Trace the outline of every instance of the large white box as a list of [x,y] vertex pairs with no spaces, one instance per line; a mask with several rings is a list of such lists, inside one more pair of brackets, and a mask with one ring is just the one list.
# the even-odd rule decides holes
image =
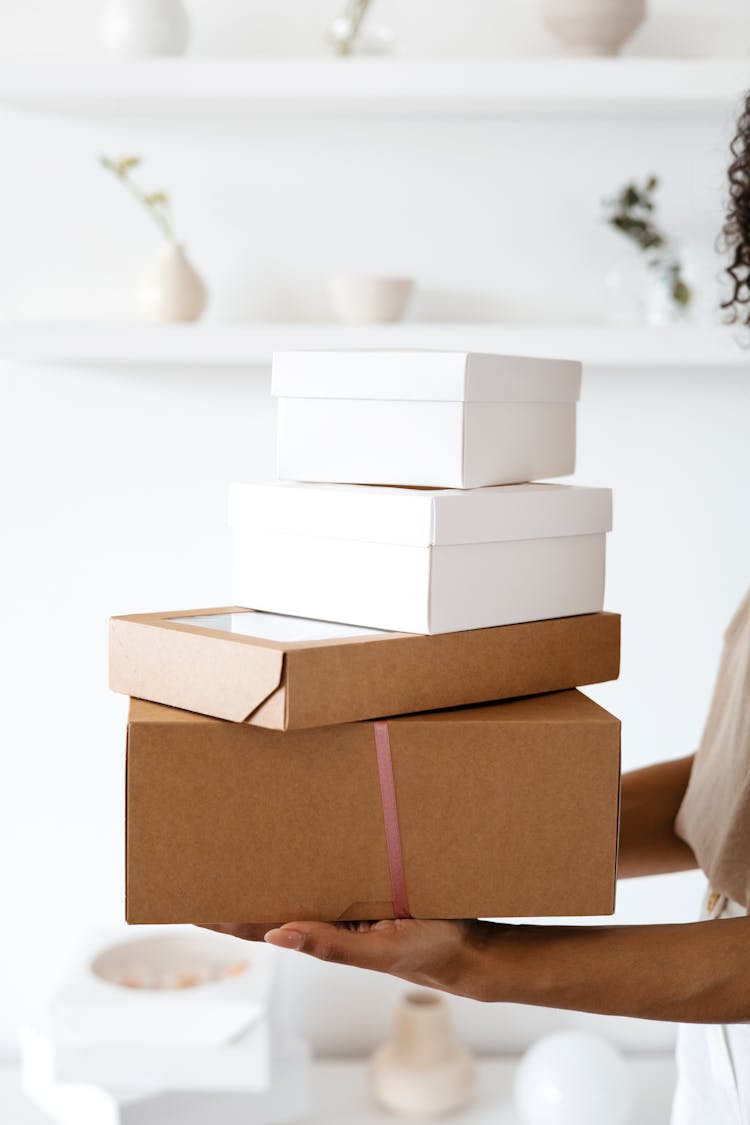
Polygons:
[[278,398],[278,474],[280,479],[467,488],[521,482],[570,474],[575,468],[576,406],[580,391],[581,366],[578,362],[458,352],[400,351],[322,352],[278,352],[273,359],[272,393]]
[[230,485],[229,519],[233,530],[233,601],[237,604],[282,614],[317,618],[400,632],[430,634],[496,626],[600,611],[604,602],[605,534],[611,527],[611,490],[548,484],[529,484],[467,490],[436,490],[275,482]]
[[300,1039],[286,1036],[273,1044],[270,1086],[259,1092],[220,1090],[169,1090],[162,1087],[111,1087],[93,1084],[59,1082],[55,1080],[55,1043],[48,1029],[30,1026],[21,1030],[22,1080],[24,1093],[41,1109],[62,1125],[238,1125],[268,1125],[302,1118],[310,1112],[310,1051]]
[[116,1088],[183,1090],[261,1091],[269,1088],[272,1080],[272,1037],[270,1021],[263,1018],[242,1035],[225,1043],[210,1045],[192,1043],[153,1045],[130,1043],[102,1043],[73,1037],[50,1027],[52,1077],[55,1082],[92,1085]]

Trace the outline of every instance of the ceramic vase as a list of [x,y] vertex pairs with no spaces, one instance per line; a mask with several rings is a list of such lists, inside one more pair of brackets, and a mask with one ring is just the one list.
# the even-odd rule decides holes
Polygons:
[[449,1010],[445,1000],[435,992],[417,991],[405,994],[397,1009],[392,1039],[378,1048],[372,1056],[370,1066],[370,1084],[375,1101],[402,1118],[421,1119],[435,1118],[459,1109],[470,1100],[475,1082],[475,1068],[471,1056],[456,1043]]
[[107,0],[102,15],[101,27],[104,44],[110,53],[124,56],[178,55],[183,54],[187,48],[190,35],[190,27],[187,13],[181,0]]
[[565,45],[569,53],[580,56],[615,56],[622,46],[644,20],[646,12],[646,0],[541,0],[543,17],[548,26]]
[[183,247],[177,244],[170,244],[164,250],[144,279],[140,290],[140,302],[145,315],[152,320],[163,322],[193,321],[198,319],[204,310],[207,302],[207,292],[204,283],[189,261]]

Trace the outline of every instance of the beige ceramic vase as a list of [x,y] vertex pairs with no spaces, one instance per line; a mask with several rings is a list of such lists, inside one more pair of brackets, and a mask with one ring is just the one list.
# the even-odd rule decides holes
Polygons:
[[646,13],[646,0],[541,0],[543,18],[548,26],[565,45],[569,53],[580,56],[615,56],[622,46],[644,20]]
[[435,992],[415,991],[405,994],[397,1008],[393,1038],[375,1051],[370,1062],[370,1084],[374,1098],[385,1108],[402,1118],[423,1119],[435,1118],[459,1109],[470,1100],[475,1082],[475,1068],[471,1056],[456,1043],[449,1010],[445,1000]]
[[141,308],[149,319],[162,322],[194,321],[199,318],[206,306],[207,296],[205,285],[189,261],[182,246],[175,244],[167,246],[143,280],[140,293]]

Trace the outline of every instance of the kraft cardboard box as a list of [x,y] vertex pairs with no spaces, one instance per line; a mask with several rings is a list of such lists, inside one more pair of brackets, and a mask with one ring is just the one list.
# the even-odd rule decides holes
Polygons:
[[460,490],[376,487],[353,484],[316,484],[277,482],[230,485],[229,522],[233,529],[232,599],[235,603],[271,612],[350,623],[366,627],[431,635],[597,612],[603,609],[606,536],[612,525],[612,497],[609,489],[538,483]]
[[276,730],[300,729],[560,690],[616,679],[619,671],[620,616],[600,613],[427,637],[383,632],[232,607],[115,617],[110,624],[110,684],[116,692],[212,716]]
[[[127,757],[126,912],[129,923],[276,922],[297,919],[347,920],[387,918],[407,914],[428,918],[601,915],[614,909],[619,803],[620,722],[579,692],[571,691],[500,703],[286,733],[208,718],[142,701],[131,701]],[[384,767],[383,738],[390,744]]]
[[581,363],[564,360],[460,352],[379,350],[367,351],[276,353],[273,359],[272,393],[278,398],[278,472],[281,479],[468,488],[536,480],[572,473],[575,466],[576,408],[581,382]]

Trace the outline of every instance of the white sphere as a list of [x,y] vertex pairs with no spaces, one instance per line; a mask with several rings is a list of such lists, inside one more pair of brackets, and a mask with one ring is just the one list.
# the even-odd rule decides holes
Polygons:
[[521,1061],[516,1074],[514,1095],[516,1110],[524,1125],[624,1125],[630,1116],[632,1097],[630,1077],[625,1059],[617,1049],[600,1036],[584,1031],[570,1030],[547,1035],[530,1048]]

